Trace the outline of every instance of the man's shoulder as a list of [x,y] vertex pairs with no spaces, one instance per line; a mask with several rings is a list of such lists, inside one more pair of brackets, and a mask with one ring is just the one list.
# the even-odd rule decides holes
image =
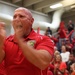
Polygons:
[[36,33],[35,32],[33,37],[32,35],[32,39],[36,40],[37,43],[47,43],[45,42],[50,43],[52,42],[53,43],[51,39],[50,40],[50,36],[49,38],[48,36]]
[[46,40],[49,39],[49,40],[51,39],[47,36],[40,34],[38,34],[37,37],[42,40]]
[[6,40],[10,40],[14,38],[13,37],[15,36],[11,35],[7,37]]
[[46,39],[51,39],[49,37],[42,34],[38,33],[34,31],[33,30],[29,37],[39,39],[41,40]]

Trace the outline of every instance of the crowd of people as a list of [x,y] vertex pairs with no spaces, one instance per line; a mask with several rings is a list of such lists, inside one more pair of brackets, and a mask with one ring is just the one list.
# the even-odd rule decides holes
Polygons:
[[48,74],[46,75],[75,75],[75,64],[74,66],[75,62],[75,36],[74,25],[70,19],[69,22],[67,26],[66,27],[64,21],[61,22],[59,27],[55,35],[49,33],[49,32],[46,31],[49,29],[51,28],[47,28],[47,30],[46,29],[45,35],[51,38],[54,43],[55,48],[54,57],[52,61],[51,63],[50,61],[49,69],[48,70]]
[[14,34],[9,36],[10,37],[6,37],[6,33],[5,28],[4,29],[5,24],[4,22],[0,22],[0,64],[0,75],[75,75],[75,33],[73,37],[70,37],[73,35],[74,31],[74,25],[70,19],[70,21],[66,29],[64,22],[61,22],[58,30],[56,35],[53,35],[51,30],[50,27],[48,27],[45,33],[45,35],[43,35],[36,33],[32,27],[32,25],[34,21],[34,19],[31,13],[28,9],[22,7],[18,7],[14,12],[12,23],[13,28],[14,30]]

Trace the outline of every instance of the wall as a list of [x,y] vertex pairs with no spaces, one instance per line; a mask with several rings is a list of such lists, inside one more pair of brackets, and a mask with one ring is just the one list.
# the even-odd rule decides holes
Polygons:
[[[5,2],[1,2],[0,0],[0,13],[2,13],[8,15],[13,16],[14,11],[18,6],[13,5]],[[42,13],[37,12],[30,10],[31,11],[35,21],[33,22],[38,21],[50,22],[51,20],[51,18],[49,16]],[[9,25],[6,25],[7,37],[9,34],[13,34],[13,32],[14,32],[12,27],[10,26],[12,25],[7,26]]]
[[65,25],[67,25],[69,21],[69,20],[73,20],[72,21],[75,25],[75,15],[71,15],[73,16],[68,16],[64,18],[61,19],[65,22]]
[[[72,21],[74,25],[74,31],[75,29],[75,14],[71,15],[69,15],[63,18],[62,16],[62,20],[64,21],[66,27],[67,27],[69,20],[73,20]],[[64,15],[64,14],[63,13],[63,15]]]

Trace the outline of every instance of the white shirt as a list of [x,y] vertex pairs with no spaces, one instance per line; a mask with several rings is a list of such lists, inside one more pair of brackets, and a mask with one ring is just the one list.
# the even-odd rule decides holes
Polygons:
[[69,59],[70,52],[64,52],[66,53],[62,53],[60,54],[62,58],[62,62],[67,62]]

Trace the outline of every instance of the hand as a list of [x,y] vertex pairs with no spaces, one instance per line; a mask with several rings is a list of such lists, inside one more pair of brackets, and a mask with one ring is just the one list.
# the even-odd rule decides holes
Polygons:
[[58,66],[60,65],[56,64],[54,65],[56,69],[60,67]]
[[17,41],[17,42],[22,39],[24,34],[23,29],[22,23],[21,23],[20,19],[14,19],[12,22],[15,33],[15,38]]
[[18,44],[20,41],[23,41],[23,35],[22,30],[20,30],[16,29],[15,34],[15,38]]
[[0,22],[0,47],[2,47],[6,36],[6,32],[4,28],[5,28],[5,23],[4,22]]

